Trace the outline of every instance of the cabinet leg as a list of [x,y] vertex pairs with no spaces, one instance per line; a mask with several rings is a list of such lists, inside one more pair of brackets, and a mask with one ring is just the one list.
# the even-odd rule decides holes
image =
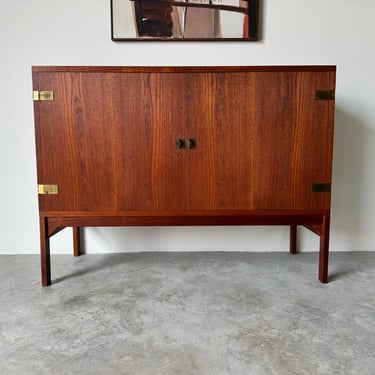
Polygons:
[[320,240],[319,263],[319,278],[320,282],[324,283],[328,283],[328,266],[329,248],[329,244],[330,222],[330,216],[327,215],[323,217],[322,225],[322,229],[320,235]]
[[73,227],[73,246],[74,256],[80,256],[81,254],[81,250],[80,231],[80,227]]
[[297,254],[297,225],[293,224],[291,225],[290,226],[290,253],[293,254]]
[[47,286],[51,284],[51,276],[50,253],[50,240],[48,236],[47,229],[47,219],[43,217],[40,220],[40,237],[41,271],[41,278],[42,286]]

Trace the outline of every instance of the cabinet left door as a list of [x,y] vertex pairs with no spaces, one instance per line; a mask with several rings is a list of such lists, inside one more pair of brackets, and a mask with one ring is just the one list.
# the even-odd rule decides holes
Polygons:
[[[182,172],[183,155],[176,147],[176,139],[183,137],[183,125],[181,125],[181,104],[178,99],[179,91],[170,86],[178,84],[175,79],[170,83],[167,75],[161,76],[156,73],[88,72],[71,71],[73,72],[34,72],[34,90],[50,90],[54,92],[54,101],[34,101],[38,176],[38,184],[54,184],[58,186],[58,195],[39,195],[40,211],[133,211],[176,210],[183,209],[185,204],[181,197],[185,184],[185,178]],[[177,100],[170,100],[172,96],[177,96]]]

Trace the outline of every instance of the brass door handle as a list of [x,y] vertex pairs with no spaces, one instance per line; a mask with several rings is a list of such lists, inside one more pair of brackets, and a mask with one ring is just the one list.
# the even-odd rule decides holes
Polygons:
[[185,142],[185,140],[183,139],[176,139],[176,149],[184,149],[186,147]]
[[179,138],[181,139],[176,139],[175,143],[176,145],[176,149],[186,149],[184,148],[190,149],[194,149],[196,146],[196,142],[195,140],[191,138],[183,139]]
[[194,149],[196,145],[196,141],[194,139],[188,138],[190,139],[186,139],[186,144],[188,149]]

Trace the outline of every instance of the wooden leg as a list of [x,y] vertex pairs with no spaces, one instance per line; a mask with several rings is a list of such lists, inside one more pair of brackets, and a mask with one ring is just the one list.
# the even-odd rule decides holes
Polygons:
[[324,283],[328,283],[328,268],[329,246],[330,223],[330,216],[327,215],[323,217],[322,225],[322,229],[320,235],[320,240],[319,263],[319,278],[320,282]]
[[41,216],[40,221],[40,240],[41,262],[41,278],[42,286],[47,286],[51,284],[51,277],[50,254],[50,240],[47,231],[47,218]]
[[291,225],[290,226],[290,253],[293,254],[297,254],[297,225],[293,224]]
[[81,251],[80,232],[80,227],[73,227],[73,242],[74,256],[79,256],[81,255]]

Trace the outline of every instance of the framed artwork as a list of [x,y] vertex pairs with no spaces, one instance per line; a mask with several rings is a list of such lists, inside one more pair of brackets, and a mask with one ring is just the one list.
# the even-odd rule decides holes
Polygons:
[[251,41],[258,41],[258,28],[259,0],[134,0],[111,0],[111,36],[113,41],[150,41],[154,40],[181,41],[191,40],[220,41],[236,40]]

